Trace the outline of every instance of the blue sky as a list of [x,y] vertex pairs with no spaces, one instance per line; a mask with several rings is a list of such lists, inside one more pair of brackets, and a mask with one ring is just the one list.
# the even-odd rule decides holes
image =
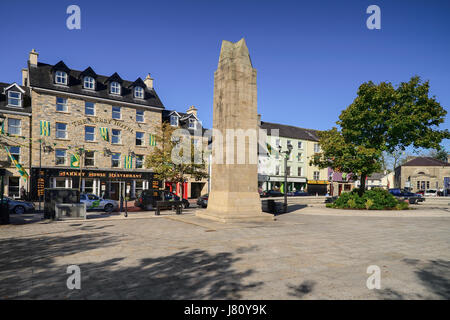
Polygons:
[[[21,82],[20,69],[25,67],[29,52],[33,47],[40,53],[39,61],[53,64],[63,59],[70,68],[82,70],[89,65],[99,74],[108,75],[118,71],[122,78],[133,80],[150,72],[155,80],[155,87],[166,108],[184,111],[191,105],[196,105],[205,127],[212,127],[213,75],[216,68],[222,39],[236,41],[243,37],[247,40],[253,65],[258,70],[258,110],[263,120],[317,129],[327,129],[334,125],[342,109],[346,108],[354,100],[359,84],[369,80],[376,82],[387,81],[397,84],[416,74],[431,82],[431,92],[448,111],[450,104],[450,1],[394,0],[320,1],[215,0],[157,1],[26,1],[2,1],[0,13],[0,31],[3,40],[0,52],[0,82]],[[81,9],[81,30],[67,30],[66,25],[66,7],[76,3]],[[366,7],[376,3],[381,9],[381,30],[369,30],[366,26]],[[448,116],[441,128],[450,128]],[[444,144],[450,150],[450,144],[447,140]]]

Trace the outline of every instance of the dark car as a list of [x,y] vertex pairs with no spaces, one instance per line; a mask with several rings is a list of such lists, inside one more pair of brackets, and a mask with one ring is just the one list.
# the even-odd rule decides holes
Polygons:
[[[143,190],[135,200],[135,206],[136,206],[144,210],[155,210],[157,201],[180,201],[180,197],[168,191],[164,190],[159,190],[154,189],[150,190]],[[189,207],[189,203],[187,199],[182,199],[184,209],[185,208]]]
[[4,196],[3,201],[8,203],[8,207],[10,212],[16,214],[21,214],[25,213],[32,212],[36,209],[33,203],[31,202],[19,200],[15,200],[11,198],[5,197]]
[[421,194],[409,192],[409,191],[398,188],[395,188],[387,190],[398,199],[407,201],[411,204],[418,204],[416,203],[421,202],[425,201],[425,199]]
[[206,194],[197,198],[197,205],[200,207],[205,208],[207,207],[209,194]]
[[285,195],[279,191],[273,190],[267,190],[260,193],[260,197],[281,197]]
[[300,191],[291,191],[293,192],[289,192],[288,191],[287,196],[309,196],[309,193],[308,192]]

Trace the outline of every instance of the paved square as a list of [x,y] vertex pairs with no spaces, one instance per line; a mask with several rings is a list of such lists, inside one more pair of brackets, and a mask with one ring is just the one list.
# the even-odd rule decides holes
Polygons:
[[[0,226],[0,299],[300,299],[450,299],[450,214],[447,207],[430,208],[430,216],[423,210],[422,215],[414,216],[414,212],[403,216],[395,216],[342,214],[332,209],[307,207],[277,217],[277,221],[261,224],[247,224],[231,225],[212,222],[195,217],[191,209],[183,216],[165,215],[156,218],[152,213],[131,213],[128,218],[118,217],[109,219],[63,222],[38,222],[21,225]],[[381,267],[381,290],[367,290],[367,268],[370,264]],[[74,264],[81,268],[81,290],[67,290],[67,267]]]

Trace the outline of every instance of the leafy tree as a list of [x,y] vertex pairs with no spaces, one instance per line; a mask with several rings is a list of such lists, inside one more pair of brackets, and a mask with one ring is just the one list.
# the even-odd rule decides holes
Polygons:
[[[175,132],[176,128],[172,127],[169,123],[162,123],[161,127],[155,135],[156,145],[152,150],[150,154],[146,156],[145,163],[147,168],[152,168],[156,178],[162,181],[167,182],[181,183],[182,193],[183,195],[184,191],[183,183],[190,177],[197,179],[202,179],[208,177],[206,170],[206,163],[205,163],[202,150],[197,150],[191,144],[190,153],[190,157],[187,157],[188,161],[180,162],[173,158],[173,151],[180,142],[180,139],[176,138]],[[197,163],[194,161],[195,157],[195,152],[202,152],[201,163]],[[192,140],[191,136],[185,136],[181,138]],[[186,150],[182,149],[180,155],[181,155]]]
[[383,152],[393,153],[403,151],[409,146],[416,148],[434,148],[440,150],[440,141],[450,138],[449,130],[439,130],[438,126],[445,121],[446,110],[436,101],[435,97],[429,97],[429,81],[423,82],[416,75],[408,82],[403,82],[395,89],[391,83],[382,82],[377,85],[370,81],[361,85],[358,90],[357,96],[351,105],[341,112],[338,123],[340,130],[336,128],[320,133],[320,143],[322,151],[314,156],[311,163],[322,168],[330,167],[336,170],[349,173],[351,172],[360,178],[361,182],[360,195],[365,192],[365,180],[367,176],[381,169],[382,157]]
[[435,149],[429,152],[428,156],[441,161],[447,162],[448,158],[448,154],[446,150],[444,149],[437,150]]

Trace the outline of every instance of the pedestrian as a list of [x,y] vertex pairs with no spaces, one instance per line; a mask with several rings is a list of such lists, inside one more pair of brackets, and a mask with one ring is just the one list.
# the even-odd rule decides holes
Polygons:
[[20,189],[20,197],[22,200],[26,200],[26,191],[23,185]]

